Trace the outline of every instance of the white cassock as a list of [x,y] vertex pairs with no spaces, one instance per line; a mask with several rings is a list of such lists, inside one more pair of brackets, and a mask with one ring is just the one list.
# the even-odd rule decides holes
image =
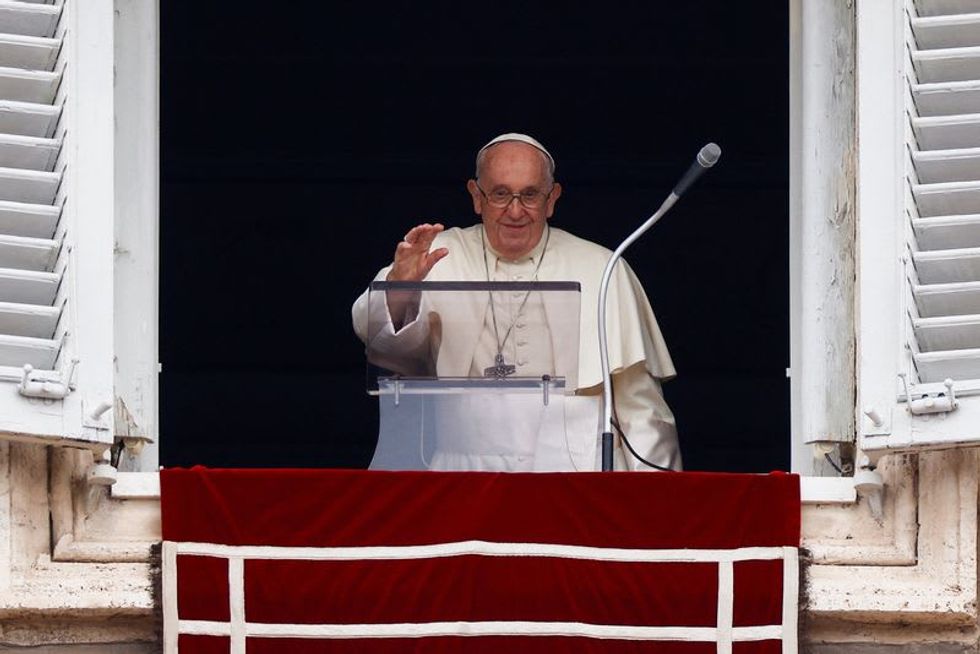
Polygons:
[[[450,253],[434,267],[424,281],[572,281],[581,284],[581,307],[578,329],[578,367],[574,372],[561,369],[567,334],[552,322],[552,329],[531,329],[524,326],[548,325],[546,303],[522,294],[494,294],[488,302],[486,295],[471,307],[454,307],[483,317],[481,333],[461,334],[441,327],[453,323],[423,308],[396,332],[384,302],[369,303],[367,290],[357,299],[352,310],[354,329],[362,340],[370,343],[378,365],[405,374],[427,374],[441,377],[482,376],[485,368],[492,365],[502,339],[504,359],[517,366],[516,376],[560,375],[572,380],[576,395],[565,398],[565,442],[557,444],[540,443],[537,425],[498,424],[507,418],[495,414],[493,420],[474,420],[483,446],[464,452],[441,452],[433,467],[462,470],[598,470],[602,382],[597,323],[598,294],[602,275],[611,251],[552,226],[534,249],[518,262],[499,257],[482,238],[482,223],[465,229],[453,228],[438,234],[430,249],[447,248]],[[632,270],[623,261],[616,266],[607,297],[607,326],[610,366],[613,373],[615,417],[635,450],[648,461],[677,470],[682,469],[674,418],[663,397],[660,383],[676,375],[665,343],[645,293]],[[614,460],[617,469],[650,470],[623,448],[617,437]],[[377,274],[375,281],[384,281],[390,269],[388,265]],[[494,442],[502,432],[508,436],[505,444]]]

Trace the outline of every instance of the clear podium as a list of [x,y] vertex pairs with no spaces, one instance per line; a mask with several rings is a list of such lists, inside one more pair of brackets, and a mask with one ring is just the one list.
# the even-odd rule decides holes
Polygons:
[[366,345],[368,392],[379,397],[380,425],[378,442],[370,468],[384,470],[445,470],[542,471],[575,469],[575,446],[569,444],[566,402],[576,389],[579,345],[580,289],[578,282],[373,282],[369,290],[369,319]]

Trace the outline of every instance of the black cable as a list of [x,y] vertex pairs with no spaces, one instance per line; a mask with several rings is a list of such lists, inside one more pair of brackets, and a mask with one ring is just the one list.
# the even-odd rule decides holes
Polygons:
[[843,472],[841,468],[834,462],[829,452],[824,454],[825,459],[836,471],[839,475],[843,476]]
[[124,449],[124,442],[121,440],[114,443],[109,449],[110,455],[110,465],[118,469],[121,456]]
[[620,437],[630,452],[636,459],[649,467],[662,471],[669,472],[674,472],[673,468],[658,465],[647,460],[638,454],[634,449],[617,421],[613,418],[612,424],[618,432]]
[[[638,454],[632,446],[615,417],[611,417],[611,423],[616,430],[629,451],[636,459],[649,467],[666,472],[676,472],[671,468],[658,465],[647,460]],[[610,386],[612,403],[615,407],[615,385],[611,383]]]

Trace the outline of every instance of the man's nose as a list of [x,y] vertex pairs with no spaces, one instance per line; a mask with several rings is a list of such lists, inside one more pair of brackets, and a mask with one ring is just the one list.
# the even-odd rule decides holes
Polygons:
[[513,196],[507,206],[506,212],[509,216],[514,217],[518,217],[522,216],[524,212],[524,208],[517,196]]

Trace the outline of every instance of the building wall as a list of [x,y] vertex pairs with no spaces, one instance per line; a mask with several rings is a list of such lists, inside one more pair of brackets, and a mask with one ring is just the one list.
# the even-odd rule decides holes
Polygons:
[[159,538],[159,501],[151,498],[114,499],[104,487],[87,485],[85,475],[93,456],[88,452],[32,444],[0,442],[0,646],[32,646],[65,643],[157,643],[159,630],[155,607],[153,549]]
[[[813,651],[877,651],[864,646],[890,646],[879,651],[923,651],[916,647],[966,647],[966,651],[977,651],[977,512],[978,460],[975,448],[885,457],[881,467],[885,482],[882,520],[874,519],[866,497],[853,504],[804,506],[803,544],[811,556],[804,592],[804,640],[816,647]],[[832,645],[849,649],[825,649]]]
[[[802,637],[812,652],[979,652],[977,612],[977,536],[978,452],[973,449],[885,457],[880,468],[886,484],[879,521],[869,508],[869,499],[803,504],[803,545],[808,555],[802,599]],[[6,442],[0,445],[0,618],[0,647],[116,643],[120,652],[150,651],[159,645],[158,607],[156,603],[154,547],[159,540],[159,504],[152,487],[134,490],[126,478],[114,498],[101,487],[88,487],[83,478],[92,455],[80,451]]]

